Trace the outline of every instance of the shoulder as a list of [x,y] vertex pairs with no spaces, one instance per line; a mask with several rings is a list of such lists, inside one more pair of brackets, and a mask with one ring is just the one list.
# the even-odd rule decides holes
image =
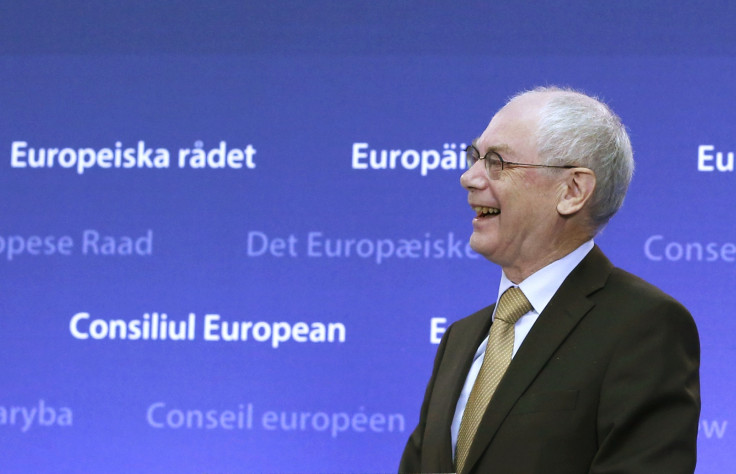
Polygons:
[[645,333],[666,339],[686,339],[688,345],[694,346],[697,339],[697,331],[694,320],[688,310],[674,298],[652,284],[622,269],[615,267],[600,249],[596,246],[569,275],[549,304],[548,309],[558,317],[565,312],[576,320],[579,315],[581,326],[600,335],[602,339],[609,341],[635,339]]
[[591,316],[602,318],[607,321],[606,325],[614,334],[622,330],[631,337],[644,334],[651,334],[657,337],[671,342],[677,340],[691,347],[699,347],[697,326],[691,314],[680,302],[654,285],[624,270],[614,267],[611,271],[604,287],[587,297],[595,303]]
[[665,309],[669,312],[673,312],[689,316],[688,310],[677,300],[654,285],[633,274],[619,268],[614,267],[611,271],[605,286],[600,292],[590,296],[594,299],[615,302],[614,306],[620,308],[637,309],[637,312],[645,312]]
[[574,299],[576,295],[586,295],[586,299],[594,304],[593,312],[615,314],[618,321],[635,320],[641,321],[640,316],[645,313],[653,317],[671,315],[690,322],[694,326],[691,315],[681,303],[654,285],[641,278],[613,265],[598,247],[596,246],[574,271],[570,275],[561,289],[565,299]]

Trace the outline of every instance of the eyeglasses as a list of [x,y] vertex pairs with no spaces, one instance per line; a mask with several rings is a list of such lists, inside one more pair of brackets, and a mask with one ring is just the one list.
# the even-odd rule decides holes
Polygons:
[[473,145],[469,145],[466,149],[466,159],[468,168],[472,167],[478,160],[485,160],[485,167],[488,174],[492,179],[498,179],[501,171],[508,167],[552,168],[567,169],[579,167],[575,165],[546,165],[540,164],[518,163],[506,161],[495,151],[488,151],[485,156],[481,157],[477,148]]

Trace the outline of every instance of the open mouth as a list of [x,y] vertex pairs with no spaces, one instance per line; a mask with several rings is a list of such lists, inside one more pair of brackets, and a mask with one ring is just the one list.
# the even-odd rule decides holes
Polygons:
[[500,209],[491,207],[478,206],[474,206],[473,209],[476,213],[476,217],[479,218],[489,217],[494,216],[500,214]]

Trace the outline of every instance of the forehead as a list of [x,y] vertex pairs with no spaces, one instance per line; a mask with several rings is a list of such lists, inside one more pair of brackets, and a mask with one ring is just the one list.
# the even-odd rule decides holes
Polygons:
[[538,126],[541,109],[548,100],[547,94],[535,93],[530,93],[515,98],[503,107],[492,119],[488,126],[475,143],[481,154],[490,149],[498,151],[504,151],[508,154],[518,157],[524,157],[531,159],[536,156],[536,133]]

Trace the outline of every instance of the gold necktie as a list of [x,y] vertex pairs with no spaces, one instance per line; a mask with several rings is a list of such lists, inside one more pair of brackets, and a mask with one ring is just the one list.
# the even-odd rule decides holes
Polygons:
[[462,472],[471,445],[479,425],[493,394],[510,363],[514,341],[514,325],[518,319],[533,308],[521,290],[517,287],[511,287],[501,296],[495,318],[491,327],[483,362],[468,399],[461,421],[456,448],[456,465],[458,473]]

